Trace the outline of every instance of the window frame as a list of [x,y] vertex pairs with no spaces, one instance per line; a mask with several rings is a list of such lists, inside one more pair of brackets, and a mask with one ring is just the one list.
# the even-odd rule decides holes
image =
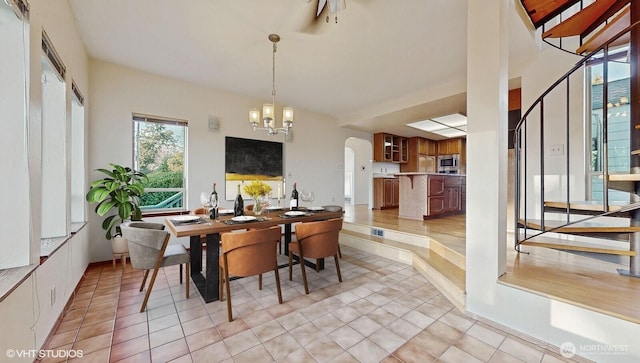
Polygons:
[[143,215],[154,215],[166,213],[178,212],[186,210],[187,198],[187,161],[188,139],[188,121],[174,118],[160,116],[156,116],[138,113],[132,113],[132,164],[135,170],[140,170],[139,166],[137,146],[137,130],[136,122],[153,123],[167,125],[184,127],[183,163],[182,178],[182,188],[151,188],[145,187],[145,194],[149,192],[182,192],[182,205],[177,207],[161,208],[149,208],[145,206],[141,206]]

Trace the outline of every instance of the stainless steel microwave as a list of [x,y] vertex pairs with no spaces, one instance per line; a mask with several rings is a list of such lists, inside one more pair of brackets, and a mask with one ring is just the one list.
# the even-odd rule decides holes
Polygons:
[[442,155],[438,156],[438,165],[437,163],[439,173],[458,173],[459,165],[459,154],[453,154],[451,155]]

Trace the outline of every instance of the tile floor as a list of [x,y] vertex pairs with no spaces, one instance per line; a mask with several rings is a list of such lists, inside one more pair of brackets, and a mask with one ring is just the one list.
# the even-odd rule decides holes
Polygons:
[[[299,266],[294,266],[294,280],[289,282],[286,268],[280,270],[284,303],[278,305],[273,274],[264,276],[264,289],[259,291],[256,277],[232,281],[231,288],[234,322],[227,322],[226,302],[204,303],[193,283],[190,298],[185,299],[185,285],[179,283],[178,266],[166,268],[159,273],[146,312],[138,313],[145,292],[138,292],[143,272],[117,266],[115,270],[108,264],[89,267],[81,281],[70,305],[56,331],[49,338],[43,349],[83,350],[83,358],[69,361],[100,362],[375,362],[573,362],[559,355],[554,348],[531,342],[470,318],[459,312],[423,277],[409,266],[343,246],[343,258],[340,262],[344,283],[338,283],[333,259],[327,259],[326,269],[318,273],[307,269],[311,293],[305,296]],[[61,360],[50,359],[42,362],[57,362]]]

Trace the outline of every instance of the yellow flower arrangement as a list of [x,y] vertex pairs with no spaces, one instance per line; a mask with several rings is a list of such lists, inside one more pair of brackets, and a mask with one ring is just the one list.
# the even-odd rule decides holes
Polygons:
[[271,192],[272,188],[264,182],[256,180],[244,186],[244,192],[249,195],[254,199],[258,197],[264,196]]

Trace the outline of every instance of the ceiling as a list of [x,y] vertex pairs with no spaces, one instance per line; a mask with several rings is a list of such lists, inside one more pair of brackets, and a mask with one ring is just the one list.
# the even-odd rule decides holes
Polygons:
[[[69,0],[82,38],[91,57],[166,76],[267,100],[271,94],[272,45],[267,38],[271,32],[281,36],[276,57],[276,102],[335,117],[340,124],[372,132],[384,131],[404,136],[433,136],[403,125],[410,122],[466,110],[466,34],[467,0],[346,0],[346,9],[338,13],[338,23],[321,20],[314,23],[317,0],[191,0],[185,1],[155,0]],[[511,63],[524,59],[537,50],[530,34],[519,17],[514,14],[510,32]]]

